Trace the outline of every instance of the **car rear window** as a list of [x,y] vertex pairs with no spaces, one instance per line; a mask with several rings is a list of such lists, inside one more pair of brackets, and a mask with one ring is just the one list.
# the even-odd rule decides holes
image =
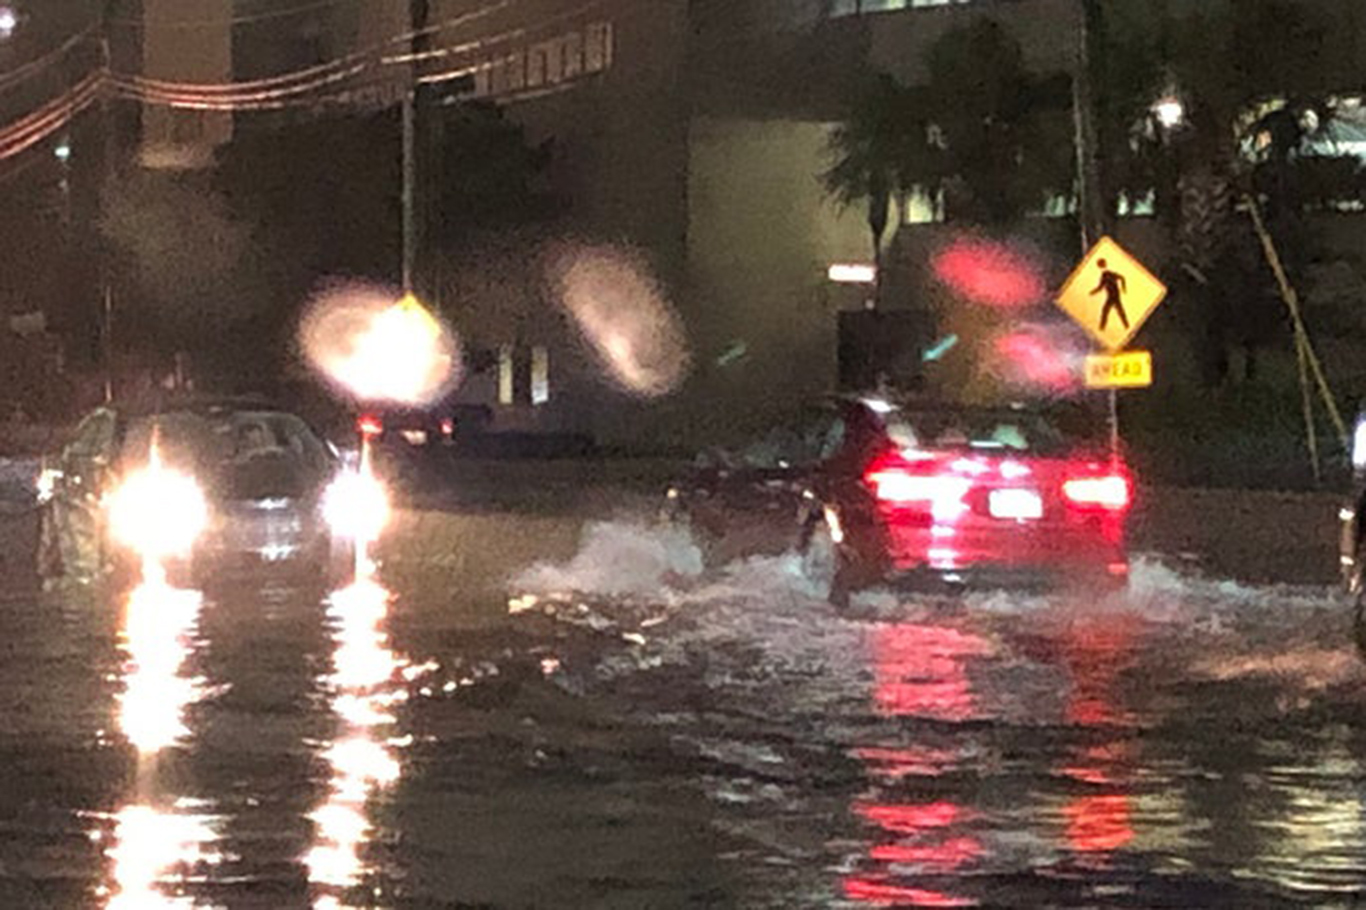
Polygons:
[[896,410],[884,416],[885,428],[890,440],[900,448],[933,450],[958,449],[1021,454],[1050,455],[1064,454],[1071,446],[1071,441],[1054,425],[1040,414],[1009,411],[922,411]]
[[138,461],[148,458],[154,433],[158,440],[158,451],[168,463],[203,469],[242,463],[266,456],[282,457],[310,470],[323,471],[328,464],[328,454],[323,444],[302,419],[288,413],[269,411],[228,411],[220,413],[171,412],[130,422],[123,444],[123,458]]

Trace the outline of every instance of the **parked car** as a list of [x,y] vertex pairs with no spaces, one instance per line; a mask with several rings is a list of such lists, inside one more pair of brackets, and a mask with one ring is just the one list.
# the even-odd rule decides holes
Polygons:
[[355,560],[349,525],[357,508],[379,508],[374,499],[353,495],[356,476],[345,470],[337,451],[297,415],[262,399],[202,399],[181,401],[155,408],[109,406],[97,409],[82,420],[68,445],[47,460],[41,483],[42,501],[38,569],[45,578],[73,577],[87,581],[128,575],[141,559],[154,558],[183,583],[200,587],[212,581],[262,573],[286,573],[297,579],[341,583]]
[[714,453],[669,491],[669,512],[692,527],[712,561],[794,550],[801,553],[806,573],[840,606],[858,589],[885,584],[1081,585],[1114,588],[1126,585],[1130,568],[1124,532],[1133,497],[1133,478],[1124,462],[1091,436],[1065,430],[1044,411],[1019,407],[973,408],[885,398],[845,397],[824,402],[737,452]]

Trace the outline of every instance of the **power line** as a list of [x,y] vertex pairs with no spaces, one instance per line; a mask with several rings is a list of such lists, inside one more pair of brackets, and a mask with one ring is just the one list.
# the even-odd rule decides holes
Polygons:
[[322,9],[364,2],[364,0],[318,0],[314,2],[288,9],[216,19],[182,20],[151,20],[136,18],[110,18],[109,24],[125,28],[140,30],[167,30],[228,28],[240,25],[271,21],[303,15]]

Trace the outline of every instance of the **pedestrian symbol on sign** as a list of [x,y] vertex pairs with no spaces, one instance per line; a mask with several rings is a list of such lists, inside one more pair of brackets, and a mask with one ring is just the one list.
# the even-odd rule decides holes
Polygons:
[[1129,321],[1123,305],[1123,295],[1127,289],[1127,283],[1123,275],[1108,268],[1107,260],[1103,258],[1096,263],[1101,270],[1100,282],[1090,294],[1094,296],[1104,291],[1106,295],[1100,318],[1100,331],[1105,333],[1111,312],[1115,312],[1125,328],[1129,329]]
[[1061,290],[1056,304],[1108,351],[1122,351],[1166,296],[1167,288],[1136,259],[1109,237],[1104,237],[1088,254]]

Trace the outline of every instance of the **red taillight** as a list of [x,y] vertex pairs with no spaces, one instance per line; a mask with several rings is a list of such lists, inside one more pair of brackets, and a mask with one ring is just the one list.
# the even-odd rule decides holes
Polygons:
[[453,435],[455,427],[454,421],[448,418],[449,419],[443,419],[440,426],[442,435],[449,438]]
[[888,458],[875,463],[863,477],[879,501],[894,506],[928,506],[936,517],[942,520],[951,520],[962,514],[967,508],[963,500],[972,487],[972,480],[947,472],[932,460],[919,465],[899,458]]
[[1063,485],[1063,494],[1070,504],[1081,508],[1120,511],[1128,509],[1132,500],[1132,487],[1129,478],[1122,474],[1107,474],[1102,476],[1078,477],[1065,481]]
[[371,415],[362,415],[357,422],[357,428],[360,434],[366,438],[372,438],[381,435],[383,431],[383,426],[382,422],[378,417]]

